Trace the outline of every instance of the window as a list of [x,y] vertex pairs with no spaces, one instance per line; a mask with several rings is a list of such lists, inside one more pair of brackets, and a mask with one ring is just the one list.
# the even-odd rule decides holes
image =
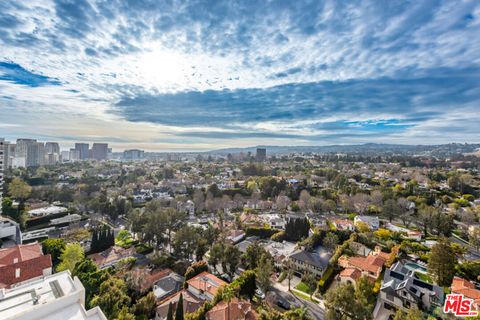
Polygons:
[[18,278],[20,277],[21,269],[20,268],[16,268],[15,273],[15,277]]

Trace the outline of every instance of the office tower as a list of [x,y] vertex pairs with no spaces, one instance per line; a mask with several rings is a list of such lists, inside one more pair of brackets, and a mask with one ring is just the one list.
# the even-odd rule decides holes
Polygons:
[[81,160],[80,155],[80,151],[76,149],[70,149],[70,153],[69,160],[72,161],[72,162]]
[[144,158],[144,152],[143,150],[135,149],[124,150],[123,156],[124,160],[130,161],[139,160],[140,160]]
[[46,164],[46,159],[45,144],[42,142],[38,142],[34,144],[34,147],[36,155],[33,166],[41,166]]
[[89,144],[87,143],[75,143],[75,150],[78,151],[80,160],[85,160],[89,158]]
[[16,150],[16,144],[14,143],[7,143],[6,141],[4,149],[5,150],[4,155],[4,168],[7,169],[12,168],[13,164],[13,159],[15,158]]
[[60,157],[60,161],[62,162],[66,162],[70,161],[70,155],[71,151],[63,150],[65,151],[61,151]]
[[38,165],[38,150],[37,141],[34,139],[17,139],[16,148],[16,152],[14,162],[14,167],[30,167]]
[[45,145],[46,160],[46,164],[51,165],[53,165],[59,162],[60,154],[60,148],[58,143],[56,142],[46,142]]
[[264,148],[257,148],[256,151],[256,160],[259,161],[265,161],[266,159],[266,149]]
[[94,143],[92,147],[92,158],[96,160],[105,160],[107,159],[108,151],[108,144],[106,143]]
[[60,154],[60,148],[58,143],[56,142],[46,142],[45,145],[45,150],[47,154]]

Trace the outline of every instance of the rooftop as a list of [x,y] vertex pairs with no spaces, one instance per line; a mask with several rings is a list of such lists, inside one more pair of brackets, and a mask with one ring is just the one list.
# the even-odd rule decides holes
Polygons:
[[107,320],[100,309],[96,308],[86,311],[83,306],[84,302],[85,290],[78,278],[72,279],[68,271],[64,271],[56,274],[41,278],[11,289],[1,289],[0,294],[0,318],[4,320],[22,319],[29,320],[63,320],[67,319],[72,320]]

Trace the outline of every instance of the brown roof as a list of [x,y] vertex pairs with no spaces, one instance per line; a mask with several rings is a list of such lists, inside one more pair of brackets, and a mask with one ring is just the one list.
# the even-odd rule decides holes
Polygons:
[[31,243],[33,244],[22,245],[18,245],[14,247],[0,250],[0,287],[4,287],[8,288],[12,285],[37,277],[43,276],[43,270],[47,269],[52,267],[51,255],[42,255],[41,246],[37,243]]
[[230,303],[223,301],[220,302],[211,309],[206,315],[206,320],[254,320],[258,318],[258,315],[249,302],[244,300],[240,300],[237,298],[235,298],[230,301]]
[[210,293],[211,295],[215,296],[219,288],[228,284],[226,282],[211,274],[205,271],[187,281],[188,285],[193,287],[201,291]]
[[348,258],[348,261],[349,265],[357,268],[363,271],[377,273],[381,272],[382,267],[385,262],[384,258],[378,255],[370,255],[367,257],[352,257]]
[[96,265],[100,267],[107,264],[116,262],[130,256],[134,253],[135,249],[133,248],[125,249],[121,247],[115,246],[99,253],[92,254],[88,256]]
[[18,245],[14,247],[4,249],[0,249],[0,267],[12,264],[12,263],[17,262],[25,261],[36,258],[43,255],[42,249],[40,244],[36,242],[28,244],[22,245]]
[[361,271],[355,268],[346,268],[340,274],[339,273],[340,277],[345,277],[354,279],[355,281],[359,279],[360,278],[362,274]]
[[474,284],[462,278],[456,277],[454,277],[451,288],[451,292],[453,293],[462,294],[466,297],[474,300],[476,305],[477,310],[480,309],[480,290],[476,289]]
[[205,302],[204,300],[198,298],[186,290],[182,290],[163,302],[157,307],[156,312],[161,318],[166,318],[168,312],[169,304],[172,303],[173,311],[175,310],[179,299],[181,294],[183,297],[183,304],[184,314],[190,313],[194,312],[200,308]]
[[137,268],[129,272],[130,276],[138,280],[136,287],[140,292],[145,292],[151,288],[152,288],[153,284],[159,280],[167,276],[173,272],[171,269],[154,270],[150,270],[146,268]]

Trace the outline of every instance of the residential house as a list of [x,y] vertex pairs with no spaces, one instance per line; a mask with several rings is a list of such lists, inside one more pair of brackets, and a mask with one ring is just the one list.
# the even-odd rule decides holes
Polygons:
[[469,298],[474,300],[474,306],[475,310],[480,311],[480,290],[476,288],[476,286],[472,283],[462,278],[458,277],[454,277],[451,287],[451,293],[459,294],[463,294],[466,298]]
[[[366,257],[360,256],[351,257],[341,256],[338,261],[338,264],[344,268],[345,268],[342,273],[340,273],[337,279],[341,282],[354,282],[362,276],[368,277],[372,282],[376,280],[380,275],[382,271],[384,265],[386,261],[386,258],[380,255],[376,254],[371,254]],[[351,270],[356,269],[357,271]]]
[[9,288],[23,283],[32,279],[52,274],[52,263],[50,255],[43,255],[42,249],[39,243],[35,242],[35,243],[26,244],[0,250],[0,288]]
[[170,304],[172,305],[172,309],[176,310],[177,305],[181,295],[183,299],[183,308],[184,314],[192,313],[199,309],[206,301],[197,297],[187,290],[183,290],[178,292],[174,295],[160,304],[156,309],[156,313],[155,320],[163,320],[167,319],[168,311]]
[[205,300],[212,301],[220,288],[226,286],[227,284],[226,282],[211,274],[207,272],[203,272],[193,277],[187,281],[188,290],[196,296]]
[[436,285],[425,282],[419,279],[415,275],[415,271],[407,267],[401,262],[397,262],[391,268],[386,270],[384,275],[384,279],[381,286],[377,300],[377,304],[373,314],[375,319],[388,319],[389,316],[395,314],[397,309],[401,309],[407,312],[413,305],[417,306],[420,310],[429,311],[436,307],[442,307],[444,300],[444,292],[442,288]]
[[332,223],[335,228],[339,230],[343,230],[354,231],[354,225],[352,221],[344,219],[337,219],[332,222]]
[[180,291],[182,289],[185,278],[170,270],[168,270],[169,272],[155,282],[153,286],[153,291],[158,302],[164,300]]
[[229,230],[227,234],[226,240],[232,242],[230,243],[236,244],[240,242],[244,239],[246,235],[244,231],[242,230]]
[[96,264],[99,269],[102,269],[114,266],[124,259],[130,257],[132,257],[135,252],[135,248],[124,249],[123,247],[114,246],[102,252],[89,255],[88,257]]
[[297,274],[304,274],[305,272],[309,272],[313,273],[317,278],[321,277],[327,268],[330,259],[332,254],[322,247],[319,247],[316,252],[311,252],[304,250],[298,250],[291,254],[288,258],[294,265]]
[[210,310],[206,315],[206,320],[254,320],[259,317],[258,313],[252,307],[251,303],[245,300],[241,300],[237,298],[233,298],[230,302],[221,301]]
[[378,230],[379,228],[379,220],[378,216],[372,216],[360,215],[356,215],[354,219],[354,225],[358,227],[359,223],[364,223],[372,230]]
[[156,310],[156,320],[164,320],[167,316],[170,302],[175,309],[181,294],[183,298],[183,302],[184,314],[194,312],[199,308],[207,301],[212,301],[220,288],[226,286],[226,282],[207,272],[202,272],[187,281],[187,288],[176,293],[168,298],[163,300],[158,306]]

